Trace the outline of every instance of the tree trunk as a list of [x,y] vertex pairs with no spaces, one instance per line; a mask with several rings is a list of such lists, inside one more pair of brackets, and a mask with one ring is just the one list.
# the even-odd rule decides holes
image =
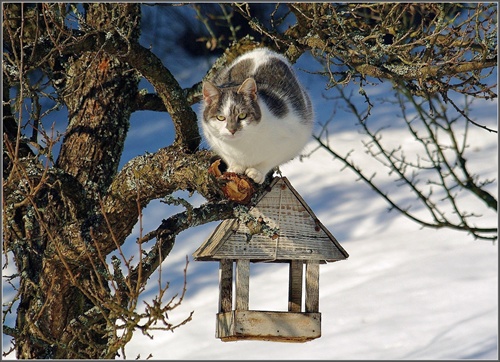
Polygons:
[[[106,305],[99,305],[109,294],[105,273],[91,231],[104,221],[98,217],[101,208],[100,202],[116,173],[129,125],[132,104],[137,92],[138,77],[129,65],[102,51],[89,51],[69,61],[65,90],[61,95],[68,109],[69,123],[56,165],[45,173],[40,168],[39,189],[30,185],[24,190],[7,190],[13,200],[28,200],[24,206],[10,209],[12,219],[17,221],[16,228],[7,236],[13,236],[16,230],[16,244],[8,247],[14,251],[15,261],[22,276],[20,284],[20,302],[17,313],[15,344],[18,358],[79,358],[94,359],[113,356],[113,347],[109,345],[109,329],[115,320],[104,317]],[[86,23],[99,31],[117,32],[133,43],[138,40],[139,32],[140,6],[136,4],[103,4],[93,3],[86,7]],[[23,179],[25,169],[32,167],[34,159],[21,159],[15,172],[10,173],[11,179]]]

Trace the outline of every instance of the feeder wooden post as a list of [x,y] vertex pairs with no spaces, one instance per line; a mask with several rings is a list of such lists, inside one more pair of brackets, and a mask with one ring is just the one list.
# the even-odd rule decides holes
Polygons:
[[248,310],[249,306],[249,267],[250,261],[247,259],[241,259],[236,261],[236,278],[235,283],[236,295],[235,310]]
[[319,262],[315,261],[309,261],[306,265],[306,275],[305,282],[306,286],[305,307],[305,312],[319,312]]
[[289,262],[289,292],[288,311],[293,312],[301,312],[302,294],[303,265],[303,261],[293,260]]
[[233,260],[221,259],[219,265],[219,313],[224,312],[228,312],[232,310],[232,291],[233,269]]

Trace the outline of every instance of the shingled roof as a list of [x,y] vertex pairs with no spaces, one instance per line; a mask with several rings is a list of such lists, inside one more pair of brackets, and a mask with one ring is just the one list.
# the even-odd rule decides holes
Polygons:
[[256,220],[261,220],[271,229],[275,228],[278,232],[273,238],[262,233],[254,234],[245,223],[238,219],[232,219],[224,220],[198,249],[192,254],[196,260],[247,259],[254,261],[272,261],[309,260],[324,262],[332,262],[348,258],[348,254],[329,231],[318,219],[310,208],[290,183],[286,177],[275,177],[270,186],[270,191],[265,194],[249,212],[252,218]]

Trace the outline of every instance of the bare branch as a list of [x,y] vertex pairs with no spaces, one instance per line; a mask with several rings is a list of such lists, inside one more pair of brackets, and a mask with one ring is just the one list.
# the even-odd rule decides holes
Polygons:
[[[328,140],[328,133],[325,126],[316,138],[321,148],[326,150],[364,181],[378,194],[389,203],[391,209],[396,210],[422,226],[436,228],[447,228],[465,231],[480,239],[495,240],[497,229],[492,227],[478,227],[470,220],[481,216],[476,213],[467,211],[458,196],[463,192],[470,192],[492,209],[497,210],[497,200],[483,188],[485,182],[479,182],[478,177],[471,174],[466,166],[466,155],[465,155],[468,119],[462,118],[462,111],[456,118],[450,118],[443,103],[436,96],[428,101],[419,100],[407,89],[399,88],[396,95],[404,122],[409,132],[421,146],[421,152],[417,156],[417,160],[413,161],[407,158],[401,145],[391,148],[384,144],[382,138],[383,128],[373,131],[369,125],[368,115],[373,105],[368,103],[367,110],[361,112],[342,89],[338,89],[341,98],[358,121],[361,128],[368,137],[368,141],[362,141],[366,151],[370,156],[388,170],[389,176],[400,186],[406,187],[418,199],[418,204],[424,207],[431,219],[426,218],[420,214],[412,212],[409,207],[405,206],[388,192],[383,191],[374,175],[360,169],[351,158],[352,151],[343,156],[334,150]],[[461,129],[464,138],[460,143],[457,139],[457,128],[461,124],[465,124],[465,131]],[[425,110],[424,104],[428,104],[431,112]],[[417,112],[413,117],[408,115]],[[451,210],[451,215],[446,213]]]

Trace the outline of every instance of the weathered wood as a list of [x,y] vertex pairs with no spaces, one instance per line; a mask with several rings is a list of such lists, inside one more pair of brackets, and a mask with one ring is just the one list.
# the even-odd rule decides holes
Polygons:
[[219,264],[219,312],[227,312],[232,310],[232,291],[233,269],[233,260],[221,260]]
[[303,268],[303,262],[301,261],[292,260],[289,264],[289,291],[288,310],[292,312],[301,312],[302,296],[302,290]]
[[213,260],[215,259],[205,257],[207,256],[214,255],[218,254],[218,250],[233,233],[237,231],[238,225],[238,220],[234,219],[227,219],[220,223],[216,228],[209,238],[193,253],[193,257],[197,260]]
[[259,311],[242,311],[236,310],[231,312],[217,314],[217,324],[216,337],[224,341],[249,340],[255,340],[279,342],[304,342],[321,337],[321,313],[303,313],[281,312]]
[[[248,339],[281,342],[302,342],[321,337],[321,315],[319,311],[319,264],[331,261],[343,260],[349,256],[329,231],[321,223],[286,178],[276,177],[270,185],[270,191],[260,196],[256,203],[248,212],[250,216],[244,215],[238,219],[224,220],[209,237],[193,254],[196,260],[236,260],[235,293],[235,310],[229,311],[227,302],[223,306],[224,294],[231,290],[227,286],[222,286],[223,280],[221,276],[221,300],[217,317],[217,327],[216,336],[224,341],[232,341]],[[266,312],[249,310],[249,263],[260,261],[289,263],[288,312]],[[277,238],[249,229],[247,219],[264,223],[268,228],[276,229]],[[305,275],[305,291],[302,290]],[[301,303],[305,292],[305,303]]]
[[237,260],[236,264],[235,295],[235,306],[236,310],[248,310],[249,306],[249,260]]
[[319,263],[314,261],[310,262],[306,263],[305,290],[306,288],[305,303],[305,312],[319,312]]
[[234,219],[223,221],[215,231],[194,254],[195,260],[247,259],[254,261],[264,260],[271,261],[306,260],[317,260],[321,262],[343,260],[349,256],[332,235],[317,218],[305,202],[293,188],[287,179],[276,177],[270,186],[271,190],[262,197],[248,213],[257,219],[261,217],[268,226],[279,230],[279,237],[273,240],[268,236],[261,234],[252,235],[250,241],[248,237],[251,232],[244,223]]

